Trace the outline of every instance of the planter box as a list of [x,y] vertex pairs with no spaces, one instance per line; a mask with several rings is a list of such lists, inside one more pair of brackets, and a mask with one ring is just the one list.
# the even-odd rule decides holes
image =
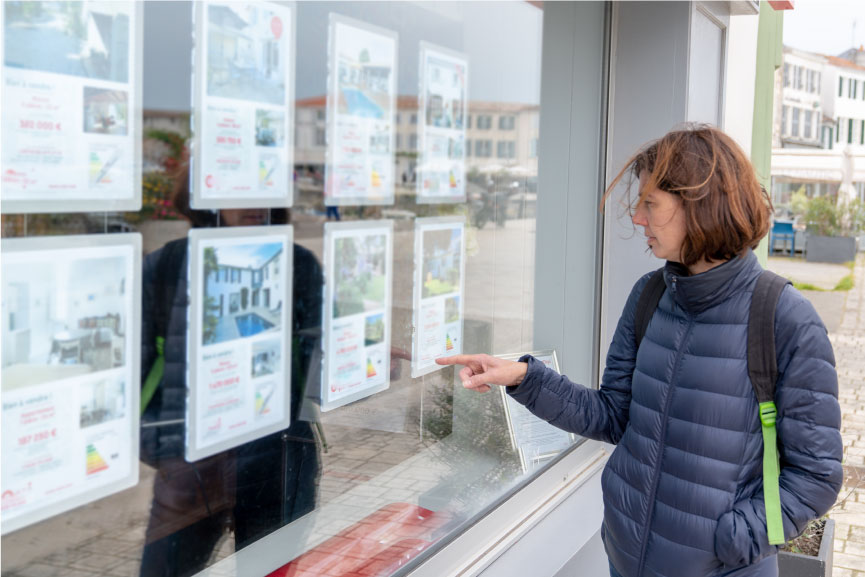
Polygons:
[[806,258],[807,262],[813,262],[836,263],[840,264],[855,260],[857,249],[857,243],[855,238],[849,237],[826,237],[822,236],[808,235],[807,239]]
[[785,551],[778,552],[779,577],[831,577],[833,565],[834,535],[834,520],[827,518],[818,555],[814,557]]

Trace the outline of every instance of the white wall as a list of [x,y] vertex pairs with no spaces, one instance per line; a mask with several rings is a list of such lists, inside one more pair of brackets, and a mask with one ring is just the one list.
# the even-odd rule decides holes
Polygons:
[[735,15],[730,17],[728,35],[726,91],[723,129],[738,143],[749,156],[751,151],[754,99],[756,72],[757,39],[759,18],[751,15]]

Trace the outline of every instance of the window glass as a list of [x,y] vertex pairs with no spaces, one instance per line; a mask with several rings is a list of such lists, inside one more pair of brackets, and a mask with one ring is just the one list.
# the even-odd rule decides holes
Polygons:
[[792,107],[792,114],[791,133],[793,137],[799,137],[799,127],[800,113],[800,109],[796,107]]
[[[510,354],[532,351],[542,25],[542,3],[476,2],[4,2],[3,9],[3,173],[25,185],[33,175],[47,180],[26,189],[29,196],[49,196],[48,208],[6,211],[9,184],[3,176],[3,440],[39,433],[38,447],[3,453],[3,575],[194,575],[210,567],[228,575],[241,554],[281,576],[309,566],[322,575],[337,566],[345,574],[389,575],[424,559],[571,446],[575,439],[518,436],[502,395],[465,392],[452,368],[435,366],[434,358],[460,352]],[[48,404],[44,386],[76,393],[45,412],[45,428],[37,430],[5,413],[7,396],[27,394]],[[6,269],[7,250],[42,240],[39,256],[55,266]],[[67,484],[99,489],[66,497]],[[122,260],[106,244],[123,241]],[[39,509],[48,493],[57,507]],[[64,198],[63,213],[49,205]],[[18,527],[6,523],[21,512]],[[125,475],[112,477],[122,461]]]
[[805,110],[804,118],[803,137],[806,138],[811,138],[812,122],[812,114],[813,114],[811,110]]

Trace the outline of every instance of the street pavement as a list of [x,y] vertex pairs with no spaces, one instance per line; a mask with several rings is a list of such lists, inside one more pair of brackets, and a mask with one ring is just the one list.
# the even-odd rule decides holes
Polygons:
[[844,444],[844,485],[838,500],[828,516],[836,521],[834,552],[834,577],[865,577],[865,255],[860,254],[854,269],[854,288],[847,293],[842,320],[837,330],[831,331],[829,336],[834,348],[839,382],[839,397],[842,413],[842,436]]

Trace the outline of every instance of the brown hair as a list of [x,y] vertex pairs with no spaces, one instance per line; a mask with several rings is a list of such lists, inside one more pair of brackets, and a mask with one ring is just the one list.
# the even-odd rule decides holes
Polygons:
[[632,176],[628,186],[629,193],[634,178],[639,179],[642,172],[647,174],[647,186],[640,190],[635,202],[628,196],[628,206],[631,212],[644,200],[648,190],[657,189],[680,196],[685,213],[686,234],[681,253],[682,264],[689,267],[703,259],[707,261],[728,260],[756,247],[769,230],[772,207],[768,194],[758,181],[754,168],[744,152],[733,139],[717,128],[703,125],[691,125],[679,130],[675,130],[647,145],[631,158],[613,180],[604,195],[604,203],[613,190],[628,173]]

